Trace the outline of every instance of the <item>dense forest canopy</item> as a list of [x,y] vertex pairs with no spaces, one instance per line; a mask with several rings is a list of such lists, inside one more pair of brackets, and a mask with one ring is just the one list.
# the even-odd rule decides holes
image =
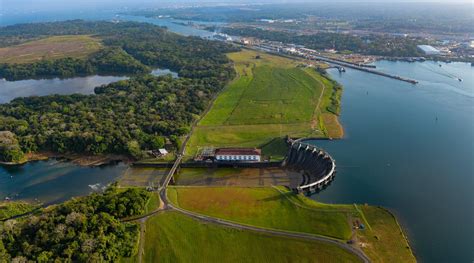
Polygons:
[[170,76],[155,77],[148,75],[118,82],[96,88],[97,95],[55,95],[40,97],[17,98],[8,104],[0,105],[0,130],[6,130],[14,132],[19,138],[20,144],[24,152],[47,150],[61,153],[74,152],[94,154],[109,153],[128,153],[137,158],[141,157],[141,149],[156,149],[164,145],[156,145],[156,139],[165,136],[176,142],[178,137],[188,132],[188,126],[197,114],[202,112],[212,96],[223,84],[214,78],[200,79],[180,78],[174,79]]
[[150,72],[152,67],[168,68],[176,72],[183,77],[212,77],[227,78],[228,73],[220,67],[228,62],[223,53],[233,50],[230,46],[220,43],[193,37],[185,37],[170,32],[161,27],[150,24],[133,22],[114,23],[110,22],[94,22],[78,20],[73,21],[17,25],[0,28],[0,46],[10,45],[14,43],[56,35],[94,35],[102,39],[106,49],[92,55],[86,59],[75,59],[71,58],[59,59],[53,61],[43,60],[29,64],[0,64],[0,78],[11,80],[45,77],[70,77],[78,75],[103,74],[132,74]]
[[127,154],[141,159],[144,150],[152,150],[163,146],[166,139],[177,145],[179,136],[186,134],[192,121],[205,109],[211,97],[225,85],[236,73],[226,56],[226,52],[235,51],[234,47],[219,42],[177,35],[152,24],[70,21],[66,22],[21,25],[6,28],[0,35],[23,35],[34,38],[38,34],[71,34],[98,33],[108,47],[86,61],[66,58],[59,61],[43,61],[27,66],[20,65],[6,66],[3,71],[24,76],[32,72],[44,72],[45,66],[53,72],[64,70],[74,75],[65,64],[80,68],[89,68],[89,63],[102,71],[117,70],[140,72],[155,66],[169,68],[179,73],[180,78],[174,79],[169,76],[157,77],[146,74],[141,74],[130,79],[96,88],[96,95],[55,95],[39,97],[18,98],[7,104],[0,105],[0,131],[8,131],[14,134],[23,152],[50,151],[65,153],[71,152],[93,154],[114,153]]
[[48,209],[40,214],[31,215],[24,219],[14,219],[6,221],[0,231],[0,262],[28,262],[32,260],[36,262],[115,262],[121,257],[129,257],[137,253],[138,225],[120,222],[124,218],[143,214],[151,194],[142,189],[129,189],[124,191],[117,189],[114,184],[102,194],[93,194],[89,196],[72,200]]

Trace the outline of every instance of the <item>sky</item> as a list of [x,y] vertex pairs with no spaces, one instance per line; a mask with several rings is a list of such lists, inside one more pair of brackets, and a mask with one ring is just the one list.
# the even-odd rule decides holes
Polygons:
[[309,2],[329,3],[338,2],[376,2],[380,3],[387,2],[427,2],[450,3],[456,2],[473,3],[473,0],[333,0],[329,1],[315,0],[301,0],[297,1],[283,0],[200,0],[122,0],[0,0],[0,11],[4,11],[10,9],[18,9],[22,8],[27,9],[49,9],[78,7],[125,6],[133,7],[147,5],[158,7],[161,6],[171,6],[179,4],[199,3],[200,4],[209,3],[207,4],[216,3],[254,3],[280,3]]

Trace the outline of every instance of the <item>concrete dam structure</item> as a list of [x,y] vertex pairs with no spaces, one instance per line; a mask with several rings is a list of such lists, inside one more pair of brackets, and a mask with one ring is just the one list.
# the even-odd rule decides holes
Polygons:
[[303,142],[299,140],[292,140],[288,140],[290,145],[287,157],[284,163],[288,168],[297,170],[302,172],[303,178],[301,184],[294,189],[297,192],[303,192],[312,193],[320,190],[334,179],[336,171],[336,165],[334,160],[330,155],[314,146]]

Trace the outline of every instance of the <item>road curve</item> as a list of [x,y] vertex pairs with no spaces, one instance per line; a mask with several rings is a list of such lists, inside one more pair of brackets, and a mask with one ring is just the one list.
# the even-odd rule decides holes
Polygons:
[[354,254],[366,263],[370,262],[369,258],[361,251],[347,244],[333,239],[320,236],[317,236],[305,233],[300,233],[283,231],[271,229],[262,228],[254,226],[246,225],[241,224],[225,220],[196,213],[174,206],[168,202],[167,207],[170,209],[176,211],[193,218],[205,222],[218,224],[237,229],[244,230],[248,230],[268,234],[292,238],[297,238],[318,241],[326,243],[331,243]]

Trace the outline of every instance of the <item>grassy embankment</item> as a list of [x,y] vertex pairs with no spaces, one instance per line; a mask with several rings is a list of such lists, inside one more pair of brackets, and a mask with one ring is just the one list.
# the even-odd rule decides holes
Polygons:
[[281,140],[276,139],[289,135],[295,137],[330,137],[337,138],[342,136],[342,130],[337,121],[337,116],[328,109],[334,103],[331,99],[335,84],[311,68],[302,66],[302,62],[255,51],[244,50],[240,52],[228,54],[229,58],[233,61],[238,75],[218,97],[211,109],[197,125],[188,144],[187,155],[192,156],[196,153],[199,147],[211,146],[220,147],[262,147],[265,155],[279,157],[283,156]]
[[287,238],[261,234],[249,231],[242,231],[230,228],[200,222],[175,212],[167,212],[153,217],[147,220],[144,262],[153,262],[158,259],[162,262],[223,262],[279,262],[361,262],[357,257],[336,246],[319,242]]
[[27,213],[39,207],[39,204],[37,205],[25,202],[19,201],[13,202],[10,201],[6,202],[0,202],[0,220],[4,220],[9,218]]
[[[298,232],[303,232],[335,238],[345,241],[350,239],[355,240],[357,245],[375,262],[414,262],[415,259],[395,218],[387,211],[381,208],[369,206],[364,206],[357,208],[353,205],[332,205],[319,203],[303,196],[294,194],[284,188],[254,188],[222,187],[173,187],[168,190],[169,199],[175,204],[185,209],[208,215],[241,223],[263,227]],[[362,230],[352,230],[352,224],[357,220],[367,226]]]
[[10,47],[0,48],[0,63],[30,63],[44,59],[57,59],[66,57],[83,58],[101,49],[102,45],[100,39],[87,35],[65,35],[63,36],[54,36],[28,42]]

